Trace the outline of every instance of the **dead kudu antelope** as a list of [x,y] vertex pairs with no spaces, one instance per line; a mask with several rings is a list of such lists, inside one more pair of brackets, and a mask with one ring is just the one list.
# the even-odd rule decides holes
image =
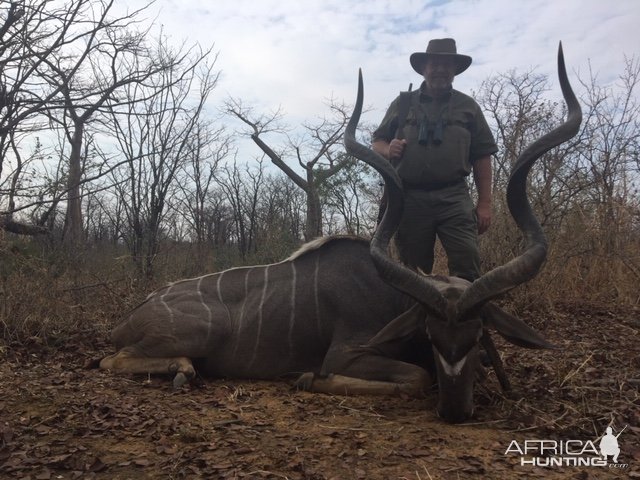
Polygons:
[[154,292],[116,327],[111,336],[119,352],[100,361],[100,368],[123,372],[174,374],[174,387],[179,387],[195,376],[194,364],[206,376],[233,378],[272,379],[293,374],[300,375],[296,385],[315,392],[386,394],[400,392],[420,394],[429,389],[431,373],[437,375],[439,387],[438,413],[447,421],[460,422],[472,415],[474,377],[478,363],[478,343],[486,328],[491,327],[515,344],[531,348],[551,347],[537,332],[488,301],[535,276],[546,256],[546,239],[529,206],[526,191],[527,174],[533,162],[545,152],[576,134],[581,120],[580,108],[569,85],[560,49],[558,62],[561,86],[569,109],[568,121],[531,145],[516,162],[508,187],[508,205],[526,240],[525,253],[485,275],[472,284],[460,278],[422,275],[393,261],[386,253],[402,212],[402,183],[389,163],[354,139],[362,107],[362,81],[360,77],[357,103],[344,136],[347,152],[372,166],[383,176],[390,194],[387,211],[371,243],[356,237],[327,237],[311,242],[283,262],[267,265],[237,268],[176,282]]

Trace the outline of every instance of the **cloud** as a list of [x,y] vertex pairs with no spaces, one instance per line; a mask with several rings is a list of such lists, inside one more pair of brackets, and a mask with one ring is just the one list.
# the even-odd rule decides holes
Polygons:
[[158,12],[157,20],[176,42],[183,40],[214,46],[220,53],[217,65],[223,72],[213,102],[232,94],[266,112],[282,106],[290,124],[312,119],[327,112],[323,100],[332,95],[349,103],[353,101],[358,66],[363,68],[365,83],[365,102],[375,108],[364,119],[377,124],[391,100],[412,81],[416,88],[422,79],[409,67],[408,56],[415,51],[424,51],[429,39],[450,36],[456,38],[459,50],[475,58],[472,67],[455,81],[456,88],[469,93],[490,75],[511,70],[527,71],[536,66],[536,73],[549,75],[553,86],[555,79],[555,58],[558,41],[563,41],[567,63],[574,85],[579,86],[573,71],[587,76],[590,64],[602,82],[613,82],[623,70],[624,55],[638,54],[640,11],[635,0],[620,0],[605,2],[598,0],[531,0],[516,3],[512,0],[434,1],[394,0],[311,0],[302,2],[290,0],[217,0],[209,3],[199,0],[159,0],[151,9]]

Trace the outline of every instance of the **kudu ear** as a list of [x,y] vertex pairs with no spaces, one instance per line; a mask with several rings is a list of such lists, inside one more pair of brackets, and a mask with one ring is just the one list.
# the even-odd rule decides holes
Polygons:
[[507,313],[499,307],[491,303],[486,303],[481,310],[481,316],[485,324],[494,328],[501,336],[514,345],[526,348],[535,349],[559,349],[560,347],[550,343],[539,333],[524,322],[516,317]]
[[369,348],[374,348],[383,344],[387,344],[393,342],[403,341],[412,337],[419,331],[424,332],[426,312],[420,304],[416,304],[395,318],[384,327],[362,347]]

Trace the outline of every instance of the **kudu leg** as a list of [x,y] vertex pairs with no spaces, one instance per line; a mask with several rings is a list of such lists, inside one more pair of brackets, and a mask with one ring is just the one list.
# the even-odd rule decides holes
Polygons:
[[314,392],[344,395],[370,394],[375,395],[390,395],[403,393],[415,396],[423,396],[431,384],[431,378],[425,370],[415,365],[383,357],[372,355],[361,355],[357,359],[343,362],[343,368],[323,368],[323,370],[333,372],[326,375],[319,375],[311,372],[303,374],[296,383],[296,388]]
[[195,377],[195,370],[190,359],[186,357],[146,357],[140,356],[124,348],[114,354],[104,358],[100,363],[100,369],[113,370],[123,373],[141,374],[175,374],[173,382],[173,386],[177,389]]
[[413,385],[408,383],[399,383],[371,380],[367,380],[335,374],[330,374],[325,377],[309,372],[302,375],[296,382],[296,387],[300,389],[314,392],[341,395],[392,395],[401,393],[405,393],[417,396],[424,392]]

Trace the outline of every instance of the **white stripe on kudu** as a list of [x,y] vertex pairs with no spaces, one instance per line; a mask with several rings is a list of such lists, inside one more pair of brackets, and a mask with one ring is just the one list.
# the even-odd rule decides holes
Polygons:
[[161,295],[160,295],[159,299],[161,304],[164,306],[167,311],[169,315],[169,320],[172,326],[172,329],[175,325],[174,324],[174,315],[172,310],[169,306],[165,301],[164,299],[167,294],[169,294],[174,285],[173,283],[168,285],[166,292]]
[[218,297],[219,302],[223,305],[227,313],[227,318],[230,326],[232,322],[232,318],[228,307],[224,302],[222,297],[221,286],[221,282],[225,271],[222,272],[221,271],[217,280],[216,285]]
[[319,260],[320,256],[318,254],[316,257],[314,272],[314,294],[316,317],[318,335],[321,335],[321,324],[320,316],[319,293],[319,284],[318,286],[319,278]]
[[249,276],[255,267],[251,267],[246,270],[244,280],[244,294],[236,327],[236,339],[234,349],[234,356],[235,356],[239,347],[243,322],[244,322],[245,309],[248,296],[248,284]]
[[293,353],[293,329],[295,321],[295,305],[296,293],[297,273],[295,263],[291,261],[292,275],[292,280],[291,303],[290,307],[289,330],[288,334],[289,350],[291,356]]
[[256,336],[256,341],[254,347],[253,355],[249,366],[253,366],[257,356],[257,352],[259,344],[261,333],[263,317],[263,308],[266,296],[266,293],[268,285],[268,277],[269,265],[264,267],[264,282],[260,301],[258,311],[258,326]]
[[212,324],[213,318],[212,311],[211,309],[204,300],[201,288],[201,283],[204,277],[199,277],[197,284],[197,291],[201,302],[203,306],[207,312],[208,323],[207,330],[207,340],[209,340],[212,328]]

